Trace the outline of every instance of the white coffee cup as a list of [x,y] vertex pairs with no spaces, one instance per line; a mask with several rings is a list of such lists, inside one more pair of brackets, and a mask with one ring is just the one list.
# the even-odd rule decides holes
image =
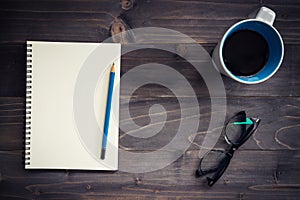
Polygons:
[[[278,70],[282,62],[284,54],[284,46],[282,38],[277,30],[272,26],[276,16],[275,12],[270,9],[266,7],[261,7],[255,17],[256,18],[243,20],[232,25],[226,32],[214,50],[212,57],[214,65],[218,71],[227,76],[241,83],[249,84],[253,84],[260,83],[267,80],[275,74]],[[263,68],[257,73],[249,76],[241,76],[233,74],[228,68],[225,64],[223,54],[224,43],[229,36],[239,30],[249,30],[254,31],[260,34],[267,42],[269,49],[269,56],[267,61]]]

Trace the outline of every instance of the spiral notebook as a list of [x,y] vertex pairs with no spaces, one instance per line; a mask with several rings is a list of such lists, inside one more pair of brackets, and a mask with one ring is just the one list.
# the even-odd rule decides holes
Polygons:
[[[25,169],[68,169],[91,170],[118,170],[118,164],[119,93],[120,69],[120,60],[121,48],[120,44],[96,43],[78,43],[56,42],[27,41],[26,115],[25,140]],[[110,68],[114,62],[115,70],[115,82],[112,97],[112,102],[110,124],[108,133],[106,155],[104,160],[100,160],[102,138],[108,88]]]

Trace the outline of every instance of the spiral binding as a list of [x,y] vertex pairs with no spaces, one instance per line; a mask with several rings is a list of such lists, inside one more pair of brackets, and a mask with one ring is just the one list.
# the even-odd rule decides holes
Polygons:
[[25,166],[31,165],[30,164],[30,153],[31,133],[31,109],[32,89],[32,44],[28,42],[27,43],[27,59],[26,66],[27,64],[26,77],[26,113],[25,132]]

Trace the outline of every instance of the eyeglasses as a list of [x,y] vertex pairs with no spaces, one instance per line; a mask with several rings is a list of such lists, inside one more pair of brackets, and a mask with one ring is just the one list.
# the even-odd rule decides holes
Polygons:
[[[226,143],[230,145],[228,151],[222,150],[212,150],[205,154],[200,160],[198,168],[195,173],[196,177],[206,176],[207,182],[209,186],[213,186],[226,170],[234,153],[239,147],[245,143],[254,132],[257,128],[261,120],[256,118],[247,118],[245,111],[240,111],[227,121],[224,127],[222,132],[224,136]],[[211,174],[211,177],[206,175]]]

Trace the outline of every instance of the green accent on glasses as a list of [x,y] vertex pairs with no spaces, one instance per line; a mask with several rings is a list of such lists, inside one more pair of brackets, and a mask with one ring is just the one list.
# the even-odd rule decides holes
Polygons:
[[251,120],[248,118],[246,118],[246,122],[234,122],[233,124],[239,125],[244,124],[249,125],[253,124],[252,120]]

